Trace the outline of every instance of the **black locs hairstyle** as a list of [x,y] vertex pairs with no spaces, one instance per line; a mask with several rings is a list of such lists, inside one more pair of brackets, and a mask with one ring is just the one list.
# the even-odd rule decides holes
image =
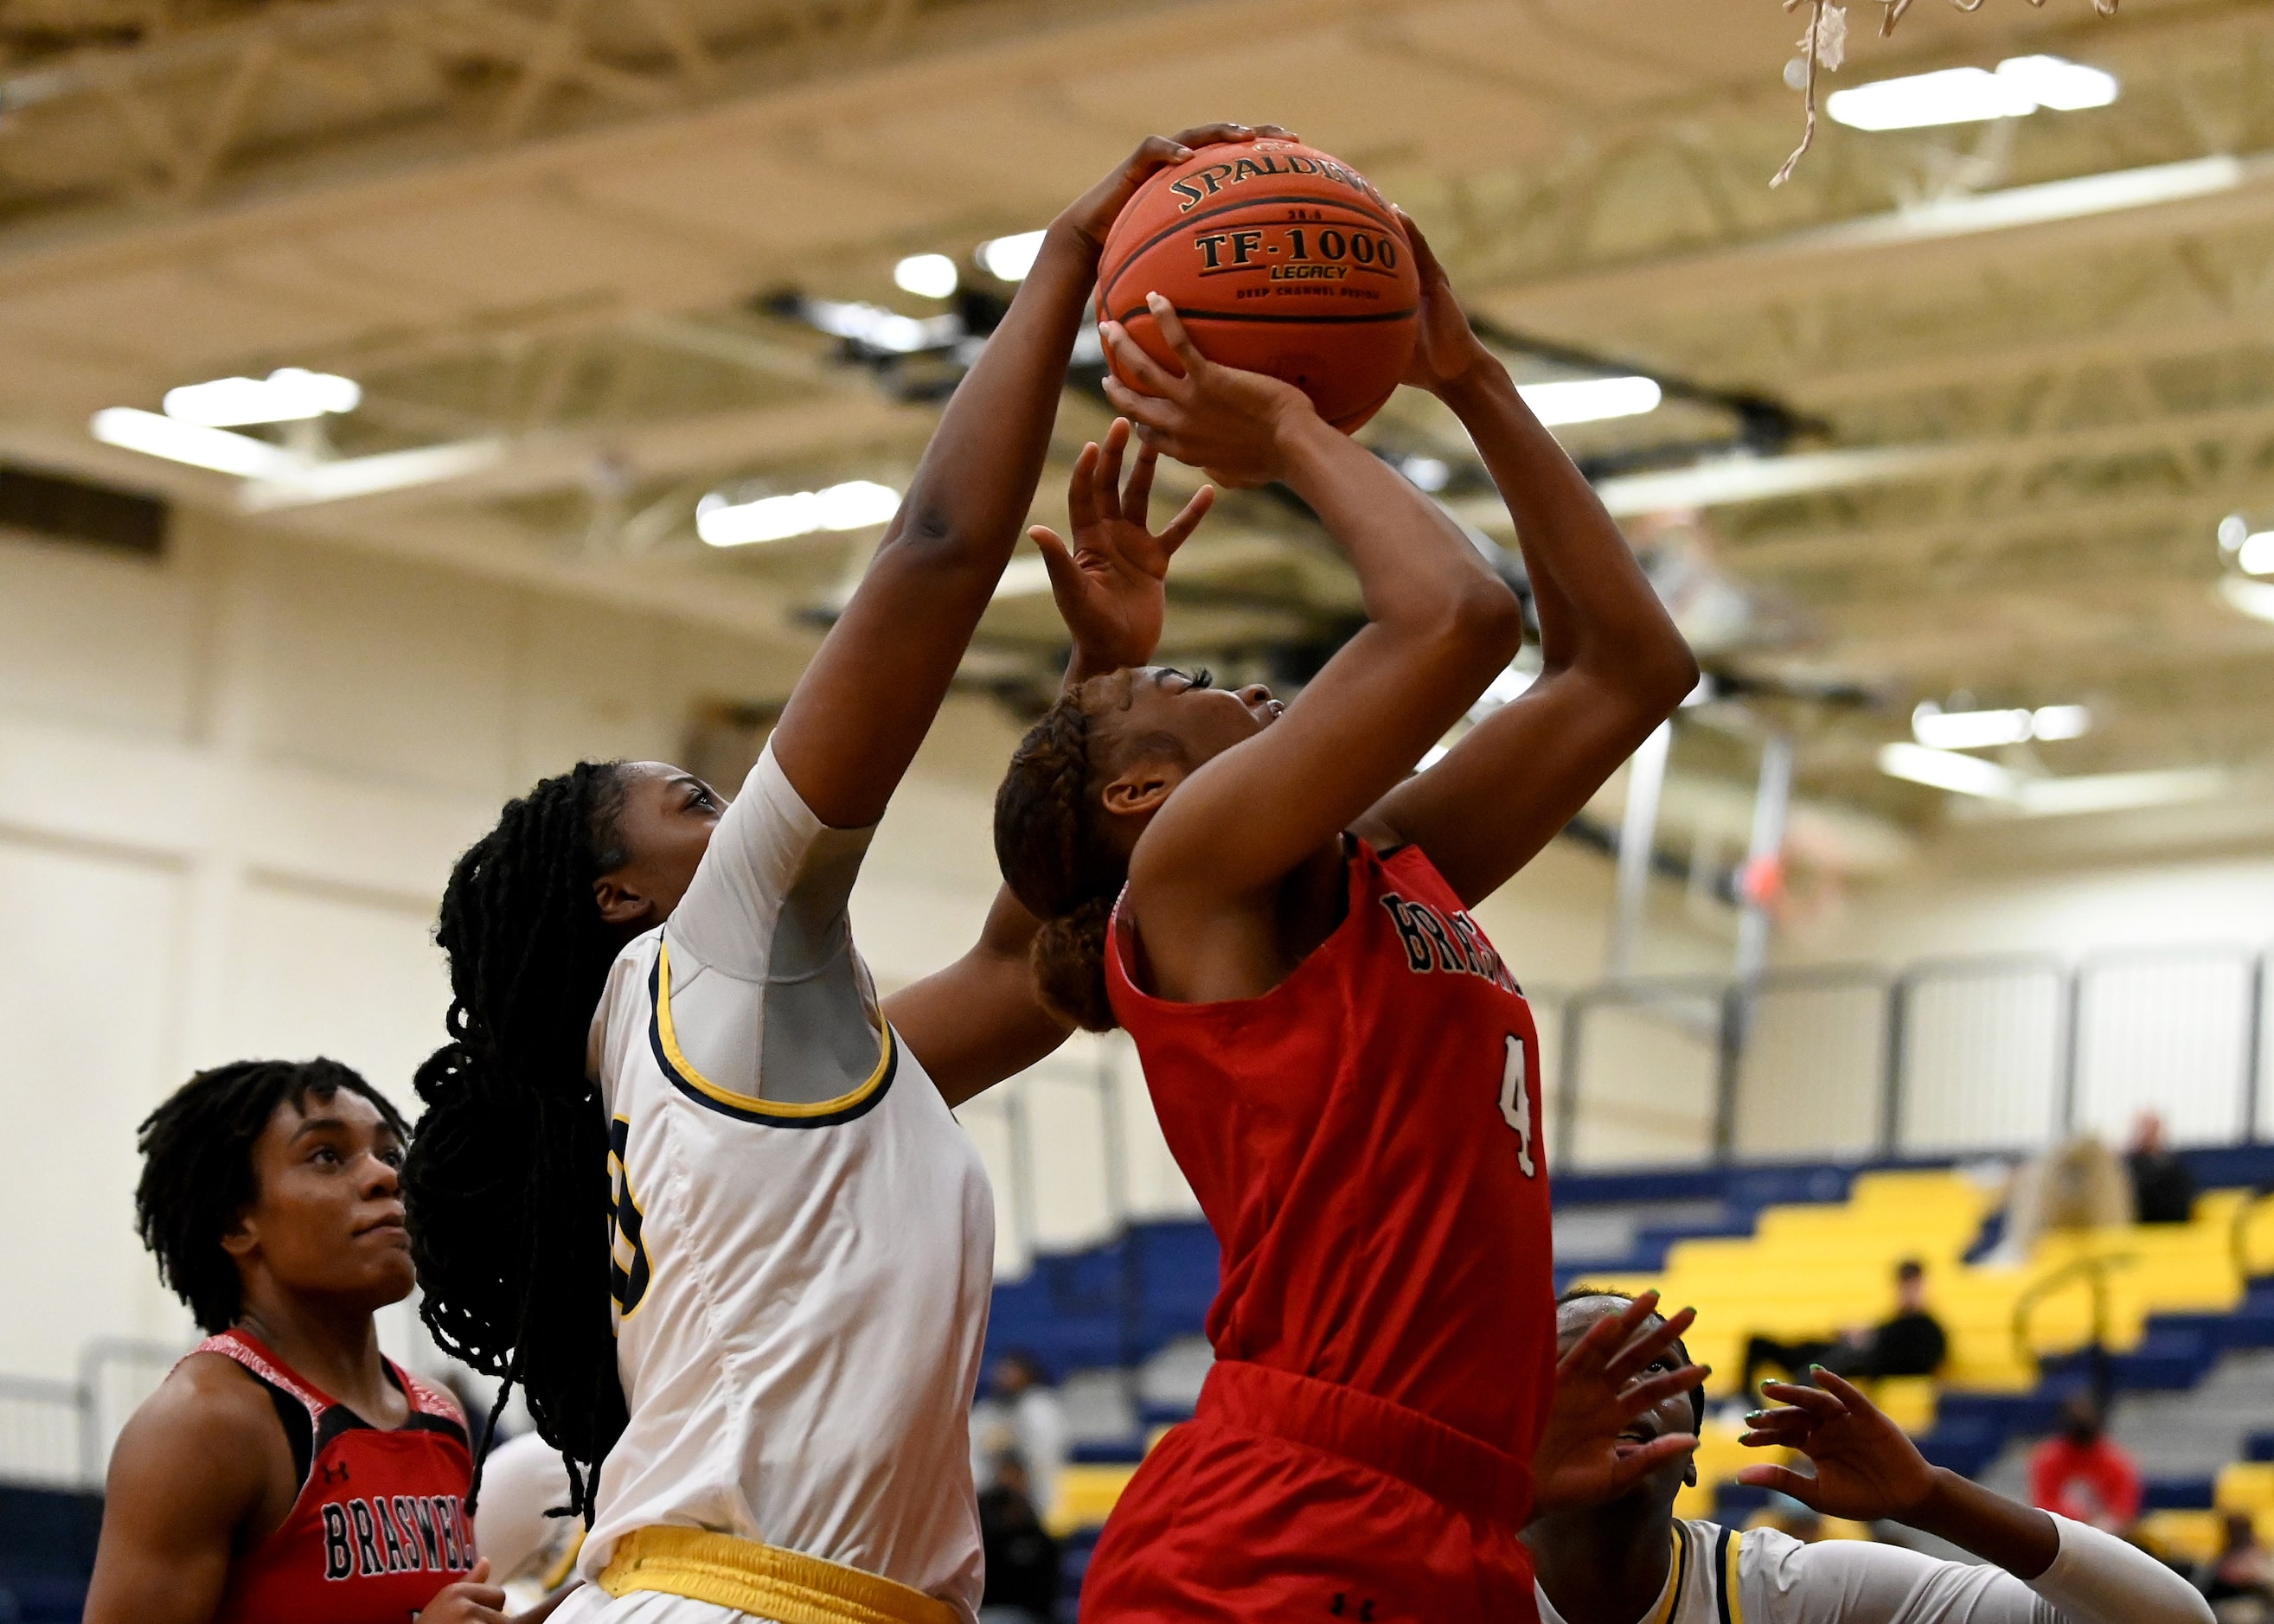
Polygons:
[[602,1101],[584,1067],[588,1029],[620,942],[599,914],[593,883],[627,860],[619,830],[626,788],[614,763],[584,763],[507,804],[495,827],[460,857],[443,898],[436,938],[448,957],[453,997],[447,1022],[451,1039],[418,1069],[415,1086],[425,1105],[404,1173],[405,1199],[423,1294],[422,1316],[440,1346],[476,1370],[501,1379],[498,1409],[517,1381],[541,1435],[565,1456],[571,1512],[591,1519],[599,1463],[627,1425],[610,1312],[608,1135]]
[[396,1108],[355,1071],[332,1059],[302,1061],[241,1061],[200,1071],[183,1085],[139,1125],[137,1143],[144,1162],[135,1197],[138,1229],[144,1244],[156,1257],[161,1279],[187,1304],[201,1330],[213,1335],[229,1328],[241,1312],[242,1282],[235,1261],[222,1247],[222,1240],[258,1195],[252,1149],[281,1102],[303,1106],[310,1094],[327,1101],[343,1090],[368,1100],[397,1133],[408,1140],[410,1132]]

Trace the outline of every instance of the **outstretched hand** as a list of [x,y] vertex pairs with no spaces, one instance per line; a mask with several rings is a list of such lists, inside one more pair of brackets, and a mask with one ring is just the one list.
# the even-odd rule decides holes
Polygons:
[[1118,321],[1101,322],[1100,332],[1117,365],[1103,385],[1115,408],[1132,419],[1147,447],[1204,470],[1218,484],[1240,488],[1255,488],[1284,477],[1287,462],[1283,429],[1316,415],[1307,396],[1286,381],[1212,363],[1194,345],[1171,301],[1157,292],[1148,292],[1147,306],[1182,369],[1181,375],[1159,365],[1135,342]]
[[1600,1504],[1620,1497],[1664,1464],[1691,1454],[1699,1441],[1692,1432],[1666,1433],[1639,1443],[1623,1436],[1635,1421],[1671,1395],[1698,1387],[1709,1373],[1707,1367],[1687,1364],[1649,1376],[1652,1366],[1669,1362],[1674,1348],[1696,1318],[1694,1310],[1685,1309],[1651,1327],[1659,1299],[1656,1292],[1644,1292],[1621,1313],[1599,1320],[1558,1361],[1552,1409],[1533,1456],[1534,1509],[1542,1513]]
[[1125,487],[1120,474],[1131,432],[1129,420],[1117,417],[1102,442],[1086,444],[1074,467],[1067,493],[1073,544],[1046,526],[1033,526],[1028,533],[1042,553],[1058,610],[1073,637],[1075,650],[1070,681],[1148,661],[1160,639],[1165,615],[1164,581],[1171,560],[1214,504],[1214,488],[1204,485],[1157,535],[1148,529],[1148,512],[1157,455],[1150,445],[1141,446]]
[[1816,1468],[1813,1477],[1781,1466],[1757,1465],[1742,1470],[1738,1481],[1786,1494],[1824,1515],[1859,1521],[1911,1521],[1928,1504],[1937,1485],[1936,1473],[1907,1435],[1849,1381],[1819,1367],[1817,1388],[1781,1382],[1764,1383],[1763,1393],[1783,1407],[1751,1414],[1742,1443],[1755,1447],[1786,1447],[1805,1454]]
[[1391,206],[1408,239],[1420,287],[1420,312],[1413,355],[1402,382],[1436,394],[1463,378],[1491,356],[1473,330],[1445,272],[1419,227],[1404,209]]
[[1103,244],[1120,211],[1148,177],[1158,169],[1185,162],[1199,148],[1218,144],[1250,142],[1259,139],[1298,139],[1275,124],[1252,127],[1234,123],[1218,122],[1187,129],[1172,137],[1153,135],[1142,141],[1131,156],[1065,209],[1058,218],[1083,239],[1093,255],[1102,252]]

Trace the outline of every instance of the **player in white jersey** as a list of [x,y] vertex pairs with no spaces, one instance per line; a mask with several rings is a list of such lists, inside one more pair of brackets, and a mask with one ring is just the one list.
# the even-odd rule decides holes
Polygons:
[[[2208,1604],[2188,1582],[2141,1551],[2097,1530],[2017,1504],[1925,1461],[1907,1436],[1849,1382],[1822,1372],[1820,1389],[1770,1382],[1764,1389],[1783,1407],[1754,1414],[1745,1443],[1796,1448],[1815,1468],[1813,1477],[1781,1466],[1748,1467],[1741,1480],[1780,1491],[1829,1516],[1905,1523],[1984,1558],[1984,1566],[1943,1560],[1894,1545],[1851,1540],[1805,1545],[1771,1529],[1740,1530],[1672,1515],[1675,1495],[1696,1477],[1694,1462],[1680,1459],[1655,1471],[1639,1488],[1608,1504],[1547,1515],[1524,1530],[1533,1554],[1541,1624],[2213,1624]],[[1579,1288],[1559,1304],[1558,1342],[1567,1350],[1593,1326],[1627,1309],[1626,1297]],[[1630,1447],[1697,1427],[1703,1402],[1688,1393],[1671,1395],[1629,1426]],[[1687,1363],[1678,1344],[1663,1363]]]
[[[1202,144],[1274,132],[1215,124],[1147,143],[1057,219],[1008,312],[959,389],[863,581],[795,688],[766,748],[731,807],[694,776],[659,763],[583,763],[515,801],[454,870],[437,936],[451,959],[453,1041],[419,1069],[425,1114],[404,1177],[429,1324],[446,1350],[523,1387],[540,1432],[564,1456],[570,1507],[591,1522],[576,1566],[589,1583],[556,1616],[621,1624],[761,1619],[785,1624],[968,1624],[982,1593],[981,1548],[966,1431],[991,1288],[992,1209],[983,1169],[949,1109],[1054,1049],[1065,1029],[1034,1004],[1027,953],[1035,923],[1005,896],[972,951],[953,966],[880,1001],[851,942],[846,903],[874,827],[930,726],[1010,554],[1033,493],[1103,236],[1143,178]],[[1119,505],[1120,428],[1080,464],[1076,556],[1052,537],[1043,551],[1077,646],[1073,680],[1150,655],[1167,557],[1209,506],[1203,493],[1157,537]]]

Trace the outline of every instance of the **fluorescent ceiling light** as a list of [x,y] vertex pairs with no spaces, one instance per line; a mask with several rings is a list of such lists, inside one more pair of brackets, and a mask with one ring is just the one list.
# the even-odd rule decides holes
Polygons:
[[2274,530],[2248,534],[2235,552],[2235,565],[2245,574],[2254,575],[2274,575]]
[[2047,54],[2006,59],[1998,65],[1997,77],[2028,95],[2039,109],[2061,111],[2082,110],[2112,105],[2118,98],[2120,86],[2114,77],[2107,72]]
[[272,372],[265,380],[237,376],[174,388],[163,397],[164,415],[177,421],[215,429],[305,420],[355,410],[361,399],[361,388],[352,379],[289,366]]
[[953,314],[919,320],[868,304],[809,299],[804,301],[800,312],[812,326],[832,335],[854,340],[879,351],[901,354],[945,348],[963,335],[963,323]]
[[1029,273],[1044,241],[1045,232],[1038,229],[982,242],[974,253],[976,263],[993,275],[1006,282],[1020,282]]
[[2090,730],[2092,720],[2090,710],[2082,705],[2071,704],[2039,707],[2032,714],[2032,735],[2040,741],[2061,741],[2080,737]]
[[2170,805],[2208,799],[2225,792],[2231,781],[2224,770],[2214,768],[2112,773],[2065,778],[2023,778],[1992,763],[1948,751],[1898,742],[1883,746],[1878,756],[1880,770],[1896,778],[2001,803],[2013,813],[2026,816],[2063,816]]
[[1441,459],[1422,455],[1409,455],[1397,464],[1411,483],[1422,492],[1434,493],[1443,491],[1450,481],[1450,466]]
[[280,447],[252,437],[188,423],[135,408],[107,408],[93,416],[89,431],[98,441],[179,462],[249,478],[283,478],[308,466],[305,459]]
[[712,546],[727,547],[782,539],[814,532],[854,530],[888,522],[899,507],[900,494],[885,485],[857,479],[823,489],[736,502],[720,492],[708,494],[697,504],[697,526],[699,538]]
[[2023,117],[2040,109],[2071,110],[2110,105],[2118,98],[2118,81],[2105,72],[2054,56],[2035,56],[2007,59],[1994,73],[1977,67],[1956,68],[1884,80],[1833,93],[1825,108],[1834,121],[1870,132]]
[[1547,382],[1521,386],[1518,392],[1542,425],[1548,427],[1646,414],[1657,408],[1663,396],[1659,384],[1650,378],[1638,376]]
[[2027,816],[2058,816],[2129,809],[2184,803],[2213,798],[2228,788],[2228,775],[2218,768],[2156,771],[2137,771],[2026,780],[2018,785],[2014,799],[2017,809]]
[[239,506],[247,512],[262,512],[404,489],[459,477],[493,465],[504,458],[505,442],[493,439],[440,445],[325,462],[303,462],[290,471],[258,477],[239,492]]
[[2045,706],[2034,710],[2026,708],[1946,712],[1932,700],[1916,706],[1912,718],[1914,735],[1919,745],[1940,751],[1965,750],[2016,744],[2034,739],[2054,741],[2078,738],[2089,731],[2092,721],[2088,709],[2080,705]]
[[2016,780],[2014,773],[1995,763],[1951,751],[1904,742],[1884,744],[1877,757],[1881,771],[1894,777],[1958,793],[2002,800],[2011,798]]
[[894,283],[905,291],[927,298],[945,299],[955,293],[960,279],[955,263],[948,257],[938,253],[923,253],[902,258],[894,267]]
[[2239,575],[2229,575],[2222,577],[2218,583],[2218,590],[2230,605],[2244,614],[2274,623],[2274,583],[2254,580]]

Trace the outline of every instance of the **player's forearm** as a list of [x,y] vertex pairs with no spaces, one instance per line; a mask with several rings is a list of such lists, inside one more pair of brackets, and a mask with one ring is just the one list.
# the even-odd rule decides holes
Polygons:
[[1096,249],[1080,231],[1062,222],[1051,226],[1030,273],[1021,284],[1008,312],[951,398],[881,553],[915,549],[945,570],[980,572],[990,592],[1018,538],[1043,466],[1082,307],[1096,275]]
[[1544,662],[1550,670],[1593,663],[1630,684],[1678,697],[1696,682],[1695,661],[1602,503],[1568,455],[1532,413],[1500,362],[1487,358],[1445,388],[1442,397],[1466,426],[1510,509],[1535,596]]
[[2026,1581],[2035,1580],[2052,1564],[2061,1547],[2058,1526],[2049,1515],[1997,1494],[1947,1470],[1938,1468],[1933,1471],[1933,1486],[1924,1504],[1901,1517],[1907,1524],[1956,1545]]
[[1493,672],[1513,658],[1521,632],[1512,593],[1493,573],[1457,527],[1382,462],[1310,413],[1293,414],[1283,432],[1287,484],[1314,508],[1356,571],[1367,619],[1391,636],[1445,637],[1475,643]]

